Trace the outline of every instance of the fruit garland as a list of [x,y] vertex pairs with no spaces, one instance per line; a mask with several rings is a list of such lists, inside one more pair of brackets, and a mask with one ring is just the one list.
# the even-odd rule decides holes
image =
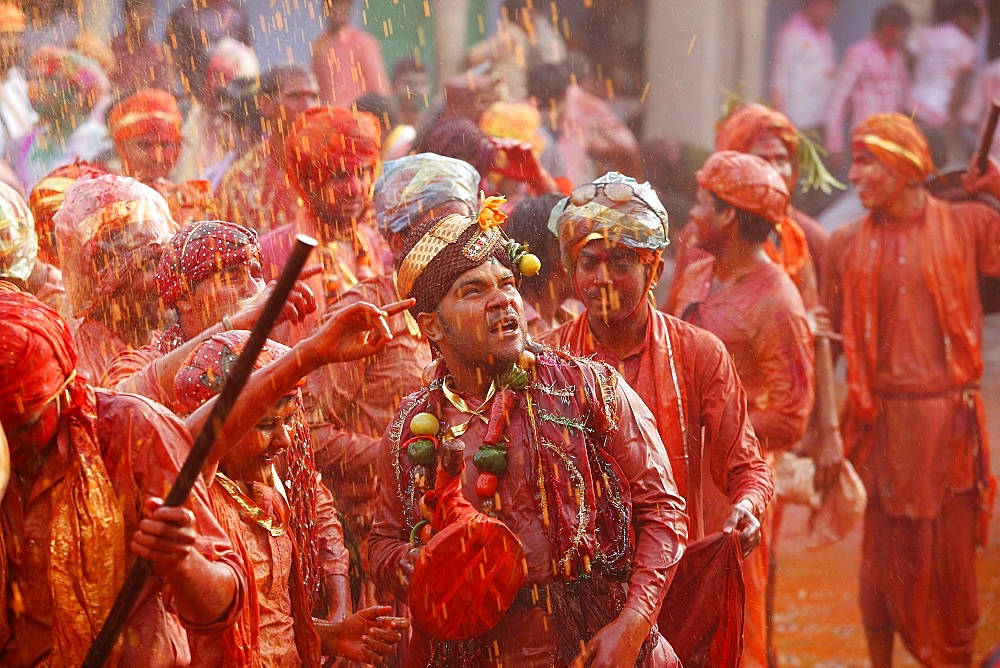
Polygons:
[[[488,395],[492,400],[489,418],[451,401],[461,411],[482,419],[487,423],[486,433],[473,459],[473,465],[480,471],[476,479],[475,490],[485,514],[497,517],[497,496],[499,478],[507,471],[507,443],[504,434],[519,400],[518,390],[524,390],[529,378],[529,370],[535,363],[535,355],[527,350],[522,353],[519,361],[494,382]],[[414,526],[410,536],[411,543],[427,543],[432,535],[430,521],[437,501],[434,489],[426,489],[427,468],[436,465],[440,433],[442,438],[454,437],[455,432],[463,433],[469,422],[448,429],[441,435],[442,426],[437,416],[428,412],[421,412],[411,418],[409,426],[413,436],[402,445],[414,468],[414,485],[423,490],[418,503],[422,519]]]
[[[445,395],[461,412],[473,415],[466,423],[452,427],[442,435],[440,419],[431,412],[421,412],[412,417],[409,424],[412,437],[402,445],[413,466],[413,482],[415,490],[422,490],[418,504],[422,518],[411,531],[410,543],[427,542],[431,535],[430,520],[436,504],[436,495],[433,489],[427,489],[428,469],[436,465],[439,438],[456,438],[463,433],[472,419],[477,417],[487,422],[487,432],[480,447],[474,456],[473,463],[480,471],[475,486],[477,497],[482,500],[483,513],[496,517],[498,479],[507,469],[507,446],[503,435],[519,399],[515,391],[524,389],[529,376],[528,369],[534,365],[535,355],[525,350],[518,361],[491,385],[485,401],[479,409],[472,410],[459,398],[453,398],[445,387]],[[536,275],[541,268],[541,260],[529,251],[529,247],[509,238],[504,246],[509,258],[522,276],[530,277]],[[481,192],[482,203],[477,221],[483,230],[500,227],[507,216],[499,207],[507,201],[501,196],[487,197]],[[480,412],[492,398],[493,402],[488,421]]]

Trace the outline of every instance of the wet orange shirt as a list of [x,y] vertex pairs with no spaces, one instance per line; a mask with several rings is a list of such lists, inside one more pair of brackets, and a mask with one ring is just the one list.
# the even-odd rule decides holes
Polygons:
[[594,357],[615,367],[656,416],[658,431],[666,448],[678,488],[688,503],[691,539],[696,540],[722,527],[718,512],[705,516],[704,475],[708,475],[725,498],[721,504],[723,517],[727,508],[743,499],[751,500],[757,518],[762,518],[773,489],[770,470],[763,458],[747,414],[746,397],[731,359],[722,343],[711,333],[650,308],[645,341],[635,350],[621,358],[592,336],[586,312],[542,339],[542,343],[562,348],[576,355]]

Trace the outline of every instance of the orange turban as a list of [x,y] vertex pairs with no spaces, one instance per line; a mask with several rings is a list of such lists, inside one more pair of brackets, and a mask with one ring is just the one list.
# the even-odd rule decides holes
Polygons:
[[909,180],[923,181],[935,170],[926,137],[910,118],[902,114],[886,113],[870,116],[857,126],[852,135],[852,145],[860,145],[867,149],[883,163]]
[[696,174],[699,186],[709,191],[722,200],[736,208],[761,217],[776,226],[780,225],[786,218],[790,197],[787,187],[777,170],[764,160],[756,156],[735,151],[720,151],[713,154]]
[[318,190],[329,178],[332,173],[352,171],[363,165],[377,165],[381,148],[381,135],[377,118],[366,112],[355,112],[340,108],[327,106],[308,109],[295,120],[285,141],[285,164],[293,182],[303,194],[309,195],[311,191]]
[[716,151],[737,151],[746,153],[762,137],[767,134],[774,134],[785,146],[794,165],[797,156],[798,140],[796,128],[784,114],[759,104],[750,104],[736,109],[720,123],[717,133],[715,147]]
[[58,267],[62,265],[57,251],[53,218],[60,208],[64,200],[64,191],[82,176],[94,177],[107,172],[82,160],[72,164],[57,168],[50,173],[33,188],[28,199],[28,205],[34,217],[36,231],[38,238],[38,258],[42,261]]
[[11,2],[0,2],[0,33],[23,33],[26,28],[26,17],[23,11],[15,4]]
[[174,96],[165,90],[150,89],[140,91],[123,100],[114,107],[108,117],[109,130],[115,142],[119,144],[141,137],[154,136],[180,142],[183,117]]

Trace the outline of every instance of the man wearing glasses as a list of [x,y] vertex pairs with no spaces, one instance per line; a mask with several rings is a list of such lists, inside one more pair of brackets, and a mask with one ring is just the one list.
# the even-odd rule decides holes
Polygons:
[[[617,369],[656,416],[658,431],[667,449],[678,488],[687,501],[692,541],[716,530],[740,531],[744,553],[748,553],[760,542],[760,521],[773,490],[771,476],[748,418],[744,391],[726,348],[714,335],[654,309],[648,295],[663,273],[662,253],[667,244],[667,214],[651,187],[614,171],[589,184],[582,185],[554,209],[549,225],[557,230],[562,257],[586,311],[542,339],[544,343],[569,350],[573,355],[593,356]],[[702,490],[702,461],[706,457],[717,492]]]

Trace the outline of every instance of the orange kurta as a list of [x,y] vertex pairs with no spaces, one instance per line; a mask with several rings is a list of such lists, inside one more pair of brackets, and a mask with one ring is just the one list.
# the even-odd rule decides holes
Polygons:
[[[234,631],[242,639],[248,655],[237,664],[245,666],[301,666],[310,663],[309,653],[317,649],[311,619],[312,612],[304,603],[304,590],[293,578],[300,577],[295,566],[295,547],[290,531],[275,536],[247,517],[239,505],[216,480],[208,489],[214,509],[252,577],[255,587],[254,595],[248,596],[247,606]],[[317,481],[316,490],[320,568],[324,576],[347,576],[347,555],[343,534],[329,491]],[[197,634],[190,637],[195,665],[208,666],[237,665],[226,655],[225,631],[213,634]],[[290,511],[287,501],[272,487],[255,482],[250,489],[249,499],[279,526],[288,520]]]
[[903,224],[879,223],[869,216],[838,230],[831,239],[829,267],[822,291],[835,327],[842,331],[848,364],[849,396],[843,423],[845,446],[870,494],[861,577],[868,595],[861,598],[865,625],[899,632],[909,649],[922,661],[940,664],[971,663],[977,619],[974,544],[985,539],[985,522],[993,500],[983,403],[977,386],[982,373],[982,318],[978,282],[979,275],[1000,276],[1000,214],[980,204],[947,204],[929,197],[926,206]]
[[[757,436],[766,452],[790,449],[803,437],[813,401],[813,343],[801,297],[783,268],[773,264],[763,264],[723,287],[714,280],[714,257],[709,256],[690,264],[675,285],[676,313],[689,321],[710,331],[721,339],[732,357],[746,393],[750,420]],[[744,571],[747,601],[744,664],[767,666],[765,602],[772,536],[769,512],[762,526],[762,545],[747,558]]]
[[[729,507],[744,499],[751,500],[756,515],[760,520],[774,490],[770,470],[762,456],[747,415],[746,397],[731,359],[722,343],[710,333],[651,308],[645,340],[636,350],[621,358],[592,336],[586,312],[544,338],[542,342],[563,348],[575,355],[595,357],[617,369],[652,411],[657,420],[657,427],[670,459],[675,481],[688,504],[691,540],[696,540],[721,528]],[[718,493],[705,488],[703,475],[707,472]],[[723,499],[705,498],[720,494]]]

